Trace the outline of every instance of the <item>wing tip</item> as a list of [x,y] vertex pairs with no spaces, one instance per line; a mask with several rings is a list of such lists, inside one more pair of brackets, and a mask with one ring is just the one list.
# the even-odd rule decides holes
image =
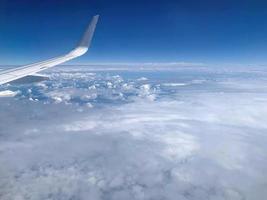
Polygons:
[[98,19],[100,16],[101,15],[97,14],[93,16],[93,17]]
[[79,47],[84,47],[89,48],[91,43],[91,41],[93,37],[97,23],[100,15],[94,15],[91,21],[82,38],[78,46]]

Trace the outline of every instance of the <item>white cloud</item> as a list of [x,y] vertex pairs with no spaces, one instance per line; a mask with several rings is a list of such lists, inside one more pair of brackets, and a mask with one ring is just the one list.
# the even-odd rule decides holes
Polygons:
[[[9,98],[0,98],[0,192],[1,200],[14,199],[92,199],[196,199],[264,199],[266,195],[267,171],[266,125],[267,113],[266,104],[267,92],[252,80],[246,78],[225,78],[225,74],[215,80],[204,77],[202,73],[196,77],[192,76],[188,83],[197,80],[206,80],[187,86],[168,89],[160,86],[164,81],[152,78],[145,74],[148,79],[141,82],[136,80],[144,75],[139,75],[135,78],[124,75],[119,76],[90,74],[79,77],[77,71],[73,82],[73,76],[58,72],[56,78],[41,85],[20,87],[22,94],[15,99]],[[26,89],[31,89],[31,95],[40,101],[30,101],[22,96],[28,94]],[[68,104],[56,104],[52,102],[56,96]],[[250,88],[238,87],[245,79]],[[180,83],[182,80],[168,80],[167,83]],[[176,74],[169,74],[170,78],[177,77]],[[147,99],[151,95],[158,98]],[[106,86],[110,81],[112,88]],[[226,82],[234,83],[229,87]],[[261,84],[267,83],[263,79]],[[95,94],[95,98],[90,98]]]
[[12,97],[16,96],[19,92],[17,91],[14,92],[9,90],[3,90],[5,91],[0,91],[0,97]]

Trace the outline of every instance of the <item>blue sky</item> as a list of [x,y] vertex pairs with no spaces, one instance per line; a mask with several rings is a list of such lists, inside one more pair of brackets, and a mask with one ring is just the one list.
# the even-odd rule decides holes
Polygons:
[[261,1],[230,1],[225,0],[219,1],[204,0],[200,1],[185,0],[129,1],[87,0],[63,1],[15,0],[11,1],[3,0],[0,3],[0,56],[1,64],[25,64],[60,55],[65,53],[76,45],[88,22],[94,14],[101,14],[100,19],[90,53],[69,63],[72,64],[77,63],[140,62],[198,62],[212,64],[225,64],[229,63],[242,64],[267,64],[267,2]]

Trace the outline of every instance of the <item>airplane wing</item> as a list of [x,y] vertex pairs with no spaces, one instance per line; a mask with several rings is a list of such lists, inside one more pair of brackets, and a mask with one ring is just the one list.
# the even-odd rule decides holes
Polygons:
[[47,69],[65,62],[80,56],[86,53],[90,45],[95,29],[96,25],[98,21],[99,15],[95,15],[97,16],[94,16],[84,34],[78,46],[71,51],[65,55],[57,57],[47,60],[16,68],[2,71],[0,71],[0,85],[6,83],[22,78],[26,76],[32,75],[40,71]]

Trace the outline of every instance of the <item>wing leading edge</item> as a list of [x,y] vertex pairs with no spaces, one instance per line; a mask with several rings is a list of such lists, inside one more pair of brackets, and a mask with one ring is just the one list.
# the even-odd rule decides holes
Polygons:
[[47,60],[16,68],[8,70],[2,71],[0,71],[0,84],[8,83],[9,82],[16,80],[29,75],[32,75],[38,72],[52,67],[58,65],[75,58],[80,56],[86,53],[88,50],[90,46],[91,41],[93,37],[96,25],[98,21],[99,15],[95,15],[92,19],[81,40],[78,46],[71,51],[65,55],[57,57]]

